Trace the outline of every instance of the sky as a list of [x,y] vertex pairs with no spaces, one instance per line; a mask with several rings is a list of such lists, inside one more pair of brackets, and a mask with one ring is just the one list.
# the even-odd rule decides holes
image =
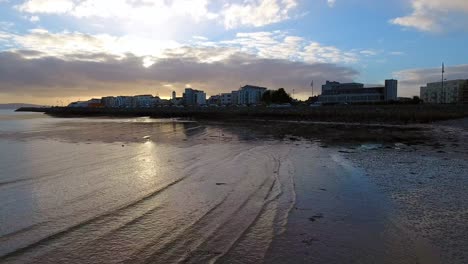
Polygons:
[[192,0],[0,0],[0,103],[21,102],[43,104],[64,104],[72,101],[112,95],[154,94],[167,99],[174,89],[180,96],[186,86],[204,90],[210,95],[237,90],[241,86],[249,84],[267,87],[271,89],[284,88],[298,99],[307,99],[312,93],[311,80],[317,95],[324,81],[361,82],[369,85],[383,84],[385,79],[399,79],[399,96],[419,95],[419,86],[441,79],[441,63],[445,62],[447,79],[468,78],[468,1],[464,0]]

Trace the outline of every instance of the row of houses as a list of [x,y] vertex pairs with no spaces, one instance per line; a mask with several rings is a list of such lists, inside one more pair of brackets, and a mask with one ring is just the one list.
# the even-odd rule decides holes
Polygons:
[[[190,106],[197,105],[206,105],[204,104],[213,105],[255,105],[261,103],[262,96],[268,89],[264,87],[255,86],[251,85],[247,85],[242,87],[238,90],[230,93],[222,93],[218,95],[213,95],[207,101],[206,94],[202,91],[196,90],[189,88],[185,89],[183,96],[183,104]],[[178,98],[174,98],[174,92],[173,95],[173,100]]]
[[102,107],[113,108],[150,108],[155,107],[163,102],[163,100],[156,96],[148,95],[138,95],[136,96],[113,96],[103,97],[100,99],[93,99],[86,101],[80,101],[74,102],[68,105],[68,107],[75,108],[84,108],[82,107],[91,108],[98,108]]
[[150,95],[124,96],[111,96],[103,97],[100,99],[93,99],[86,101],[80,101],[69,104],[68,107],[77,108],[98,108],[102,107],[109,108],[153,108],[159,106],[171,105],[198,106],[213,104],[222,105],[252,105],[259,104],[267,88],[250,85],[246,85],[238,90],[230,93],[225,93],[211,97],[207,100],[206,92],[190,88],[186,88],[182,97],[177,97],[176,92],[174,91],[170,100],[161,99],[157,96]]

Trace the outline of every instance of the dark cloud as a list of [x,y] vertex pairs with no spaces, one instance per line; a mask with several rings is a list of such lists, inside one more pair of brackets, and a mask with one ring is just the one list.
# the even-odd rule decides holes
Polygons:
[[[147,68],[142,66],[144,58],[128,54],[123,58],[105,54],[75,54],[69,55],[65,58],[50,57],[40,57],[38,53],[33,51],[9,52],[0,52],[0,93],[17,95],[24,94],[43,97],[56,96],[64,97],[129,94],[134,94],[150,89],[154,91],[159,90],[161,96],[169,96],[172,89],[162,84],[175,84],[175,90],[181,92],[187,82],[196,88],[203,89],[209,94],[214,94],[236,90],[241,85],[249,83],[275,88],[283,87],[291,91],[295,89],[297,94],[309,94],[311,79],[318,85],[326,80],[352,81],[359,73],[350,68],[324,63],[310,64],[278,59],[265,59],[242,53],[234,53],[229,55],[224,59],[213,63],[201,62],[199,52],[185,50],[185,54],[173,55],[163,59],[159,59],[151,66]],[[205,49],[202,54],[207,54]],[[189,54],[199,54],[194,56]]]

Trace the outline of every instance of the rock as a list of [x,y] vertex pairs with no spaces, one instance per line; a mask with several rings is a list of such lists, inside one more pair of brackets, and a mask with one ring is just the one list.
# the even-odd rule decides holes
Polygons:
[[313,222],[314,222],[319,219],[323,218],[323,215],[322,214],[319,214],[315,215],[309,218],[310,221]]
[[302,240],[302,244],[303,243],[309,246],[313,244],[313,242],[316,242],[320,240],[316,238],[312,238],[308,239]]

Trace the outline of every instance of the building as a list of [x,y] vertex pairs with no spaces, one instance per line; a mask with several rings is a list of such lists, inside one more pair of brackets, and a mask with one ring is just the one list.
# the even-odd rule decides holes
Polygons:
[[211,95],[207,101],[207,104],[210,105],[219,105],[221,101],[221,99],[220,95],[213,95],[212,97]]
[[[254,86],[250,85],[246,85],[246,86],[240,88],[236,97],[237,97],[237,104],[244,105],[260,104],[263,94],[267,91],[267,88],[263,87]],[[232,101],[232,97],[231,95],[231,99]]]
[[460,103],[464,104],[468,104],[468,81],[466,81],[462,88],[462,90],[460,96]]
[[101,99],[90,99],[92,100],[85,101],[81,101],[73,102],[68,105],[68,107],[75,108],[98,108],[103,107],[103,105]]
[[159,97],[154,97],[151,95],[136,95],[138,96],[134,96],[132,102],[132,107],[135,108],[153,108],[157,106],[160,102],[161,101]]
[[131,96],[118,96],[115,98],[115,102],[113,108],[132,108],[133,104],[133,97]]
[[114,108],[116,104],[116,97],[110,96],[106,96],[108,97],[102,97],[101,101],[104,107],[110,108]]
[[151,95],[138,95],[136,96],[123,96],[111,97],[113,96],[103,97],[101,100],[104,107],[111,108],[152,108],[156,106],[161,103],[161,99],[158,97],[154,97]]
[[239,103],[239,91],[232,91],[231,94],[231,105],[238,105]]
[[468,80],[459,79],[457,80],[444,81],[442,86],[442,82],[437,82],[429,83],[425,86],[420,88],[420,97],[425,103],[446,104],[464,103],[468,103]]
[[176,91],[172,91],[172,98],[170,99],[175,100],[177,97]]
[[322,86],[322,93],[319,98],[319,102],[326,103],[369,103],[382,102],[397,101],[397,96],[398,84],[397,80],[385,80],[385,86],[381,87],[366,87],[361,83],[343,83],[327,81],[325,85]]
[[385,80],[384,93],[384,100],[388,102],[389,101],[398,101],[398,81],[393,79],[389,79],[391,80]]
[[222,93],[220,96],[221,105],[231,105],[233,101],[232,102],[233,94],[234,93]]
[[170,100],[170,102],[171,105],[177,105],[175,106],[182,105],[184,101],[183,102],[183,97],[176,97]]
[[183,93],[183,98],[184,104],[189,106],[206,105],[206,93],[203,91],[197,90],[190,88],[186,88],[184,94]]

